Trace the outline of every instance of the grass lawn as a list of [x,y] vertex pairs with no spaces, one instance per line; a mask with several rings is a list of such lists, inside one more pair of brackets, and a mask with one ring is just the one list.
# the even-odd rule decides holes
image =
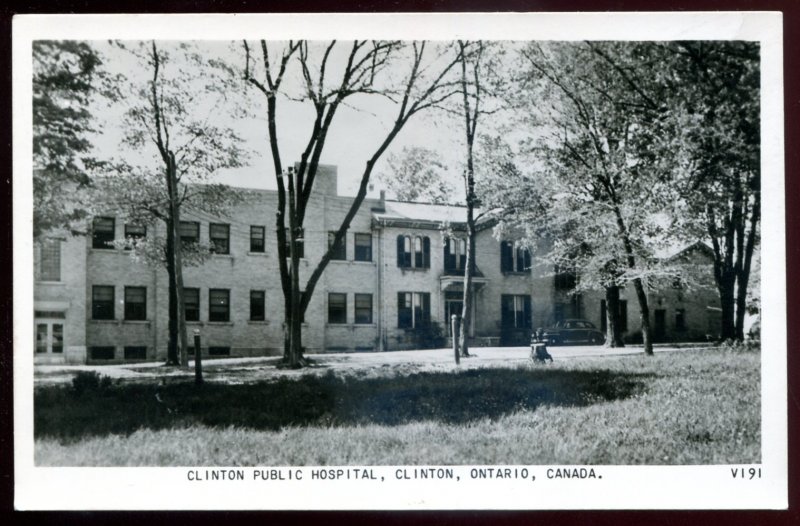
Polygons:
[[427,464],[708,464],[757,463],[761,457],[760,408],[760,353],[717,349],[699,351],[560,360],[551,365],[520,363],[426,371],[404,368],[401,364],[314,372],[236,385],[211,381],[199,389],[187,380],[132,382],[114,381],[78,392],[70,385],[37,386],[34,396],[35,461],[37,465],[84,466],[344,465]]

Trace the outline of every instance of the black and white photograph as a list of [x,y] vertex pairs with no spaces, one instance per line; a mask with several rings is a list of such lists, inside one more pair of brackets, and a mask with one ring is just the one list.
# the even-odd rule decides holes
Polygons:
[[509,15],[26,16],[14,22],[14,114],[15,410],[17,506],[24,509],[294,509],[781,508],[787,505],[786,368],[781,20],[776,13],[540,14]]

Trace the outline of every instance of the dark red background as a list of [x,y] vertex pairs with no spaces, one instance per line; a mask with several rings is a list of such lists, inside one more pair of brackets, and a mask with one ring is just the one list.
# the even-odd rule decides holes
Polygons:
[[[492,524],[578,524],[582,526],[636,524],[651,526],[681,526],[685,524],[757,525],[800,524],[798,441],[800,434],[800,321],[798,315],[800,283],[793,272],[800,267],[800,156],[797,150],[800,139],[800,2],[792,0],[543,0],[536,1],[490,0],[272,0],[268,1],[226,0],[199,1],[195,0],[93,0],[27,1],[7,0],[0,8],[0,64],[2,103],[0,134],[0,243],[0,515],[16,523],[40,522],[55,525],[83,522],[92,524],[152,522],[175,525],[249,523],[280,524],[311,524],[324,521],[345,524],[426,524],[449,525]],[[13,512],[12,304],[13,282],[12,268],[11,103],[11,19],[14,14],[32,13],[299,12],[392,12],[581,11],[673,11],[693,11],[741,10],[748,11],[782,11],[784,30],[784,81],[786,189],[786,213],[788,348],[789,487],[790,509],[786,511],[718,511],[468,512],[366,512],[308,513],[286,512],[271,513],[121,512],[21,513]],[[658,492],[663,490],[655,485],[646,491]]]

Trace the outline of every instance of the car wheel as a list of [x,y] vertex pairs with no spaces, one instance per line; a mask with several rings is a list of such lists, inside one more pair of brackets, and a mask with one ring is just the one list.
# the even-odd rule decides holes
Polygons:
[[596,345],[600,345],[604,343],[604,338],[598,335],[595,335],[591,337],[591,344]]
[[557,346],[559,343],[557,338],[553,337],[549,338],[549,344],[552,346]]

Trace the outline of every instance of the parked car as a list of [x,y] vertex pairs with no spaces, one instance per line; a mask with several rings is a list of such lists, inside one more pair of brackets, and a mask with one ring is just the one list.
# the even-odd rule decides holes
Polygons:
[[532,334],[532,341],[543,341],[550,345],[586,344],[597,345],[603,344],[605,340],[605,335],[590,322],[582,319],[568,319],[556,323],[553,327],[546,329],[537,331]]

